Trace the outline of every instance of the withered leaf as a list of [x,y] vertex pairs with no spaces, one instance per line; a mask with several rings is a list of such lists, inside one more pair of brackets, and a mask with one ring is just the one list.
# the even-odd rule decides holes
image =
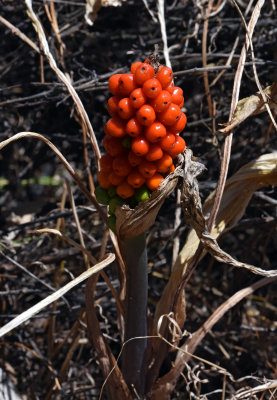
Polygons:
[[[233,117],[231,121],[227,123],[225,128],[219,130],[219,132],[228,133],[232,130],[239,125],[250,116],[258,114],[266,111],[265,103],[264,102],[261,94],[262,93],[258,92],[248,97],[240,100],[237,105],[236,110]],[[268,100],[268,104],[271,109],[277,110],[277,82],[275,82],[270,86],[269,86],[264,89],[264,93]]]

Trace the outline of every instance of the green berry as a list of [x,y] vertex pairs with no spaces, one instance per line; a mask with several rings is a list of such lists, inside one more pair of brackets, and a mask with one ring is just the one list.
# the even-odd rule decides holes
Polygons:
[[135,193],[135,197],[138,202],[141,202],[146,200],[150,197],[150,193],[148,189],[144,186],[140,187],[142,188],[137,189]]
[[124,204],[124,200],[118,196],[116,196],[111,199],[110,198],[109,205],[109,212],[110,214],[114,214],[115,210],[117,206],[122,206]]
[[107,190],[108,195],[110,198],[114,198],[112,197],[116,196],[116,188],[117,187],[113,186]]
[[94,193],[97,200],[100,204],[108,205],[110,199],[107,190],[102,188],[101,186],[97,186]]
[[113,214],[109,216],[108,219],[108,226],[114,233],[116,230],[116,216]]

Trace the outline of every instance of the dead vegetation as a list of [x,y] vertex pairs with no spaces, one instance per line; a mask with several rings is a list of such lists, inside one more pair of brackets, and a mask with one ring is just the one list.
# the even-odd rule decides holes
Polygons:
[[[134,60],[143,59],[159,44],[161,61],[172,64],[176,82],[184,91],[188,124],[184,133],[189,149],[180,160],[180,168],[164,188],[170,195],[164,200],[164,190],[159,190],[147,204],[147,210],[158,217],[150,219],[144,205],[134,211],[120,210],[118,229],[118,238],[127,237],[140,226],[148,226],[149,287],[147,399],[275,399],[277,386],[276,365],[276,204],[277,161],[276,142],[276,5],[273,0],[255,1],[126,1],[119,7],[101,7],[101,2],[46,0],[18,2],[4,0],[0,7],[1,59],[0,182],[1,332],[1,389],[4,400],[15,398],[14,389],[22,399],[127,399],[137,397],[126,385],[120,371],[123,333],[125,273],[116,238],[105,226],[105,209],[99,206],[93,195],[97,167],[102,146],[103,126],[106,119],[107,80],[112,73],[124,71]],[[180,192],[170,192],[177,183]]]

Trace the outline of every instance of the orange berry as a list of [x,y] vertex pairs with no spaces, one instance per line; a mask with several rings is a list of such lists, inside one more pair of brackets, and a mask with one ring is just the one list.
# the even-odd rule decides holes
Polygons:
[[179,87],[174,87],[173,89],[171,101],[173,102],[171,103],[174,103],[178,105],[180,104],[183,98],[183,90]]
[[146,103],[147,99],[147,98],[143,91],[142,92],[142,88],[138,88],[134,90],[133,90],[130,95],[130,99],[132,107],[137,109],[139,108]]
[[170,149],[171,149],[175,142],[175,135],[172,133],[167,131],[166,136],[162,138],[160,142],[160,147],[161,145],[162,150],[167,151]]
[[139,61],[137,61],[135,62],[131,65],[131,73],[135,74],[136,69],[143,63]]
[[175,171],[175,167],[174,164],[172,164],[169,169],[168,172],[169,173],[174,172]]
[[122,176],[127,176],[130,172],[132,168],[128,161],[128,160],[127,156],[119,156],[115,158],[114,159],[112,165],[113,170],[117,175]]
[[141,157],[148,153],[150,147],[148,142],[143,136],[139,136],[135,138],[134,138],[132,143],[132,147],[131,147],[134,154]]
[[109,172],[112,168],[113,158],[110,154],[107,153],[102,156],[100,160],[100,166],[101,170],[106,171],[104,172]]
[[134,151],[130,151],[128,154],[128,160],[131,166],[134,167],[139,165],[142,161],[143,160],[142,157],[138,156],[137,155],[132,152]]
[[152,78],[147,80],[143,83],[142,89],[145,95],[150,98],[154,98],[158,96],[158,94],[162,91],[162,87],[160,82],[156,78]]
[[145,178],[149,178],[155,174],[157,170],[156,164],[152,162],[145,160],[144,159],[138,167],[138,169],[141,175]]
[[109,90],[113,95],[117,95],[118,94],[119,82],[119,78],[120,78],[122,74],[113,74],[109,79]]
[[173,82],[174,81],[170,82],[170,84],[164,88],[164,89],[170,93],[171,94],[173,93],[175,86]]
[[125,179],[125,177],[121,176],[120,176],[113,171],[111,173],[110,171],[109,177],[108,175],[109,181],[110,181],[112,185],[117,186],[121,184]]
[[162,138],[166,136],[166,130],[165,126],[161,123],[157,121],[155,121],[150,125],[145,128],[145,136],[149,142],[153,142],[152,143],[160,141]]
[[184,151],[186,144],[184,139],[178,135],[176,135],[175,142],[173,145],[171,149],[167,150],[167,152],[173,159],[177,157],[177,155]]
[[127,182],[134,188],[139,188],[145,183],[145,179],[138,171],[134,170],[128,175]]
[[145,157],[147,161],[154,161],[158,160],[163,157],[163,152],[159,144],[151,144],[148,152]]
[[156,75],[156,77],[160,82],[163,88],[163,89],[167,87],[172,81],[173,79],[173,73],[171,68],[165,66],[161,68]]
[[182,101],[177,105],[180,107],[181,110],[184,105],[184,97],[182,97]]
[[156,119],[156,115],[154,109],[150,105],[146,104],[144,104],[144,105],[140,107],[136,113],[136,117],[139,122],[140,123],[145,126],[151,125],[154,121]]
[[155,173],[153,176],[147,179],[146,180],[146,185],[149,189],[153,191],[156,190],[162,181],[164,179],[162,175],[158,173]]
[[177,121],[180,119],[182,112],[178,106],[176,104],[172,103],[171,103],[168,108],[164,111],[158,114],[158,120],[164,124],[165,125],[172,125]]
[[137,86],[134,76],[135,75],[131,73],[127,73],[125,74],[121,74],[120,78],[119,79],[118,94],[122,96],[129,96],[130,94]]
[[142,85],[146,80],[153,78],[155,74],[155,70],[154,69],[150,64],[146,63],[143,63],[139,66],[138,66],[135,72],[135,79],[138,85]]
[[136,118],[132,118],[127,122],[126,126],[125,131],[126,129],[126,133],[132,137],[136,137],[139,136],[142,131],[143,127],[142,126],[137,120]]
[[116,115],[117,115],[117,109],[118,103],[120,99],[118,96],[113,96],[108,99],[107,108],[109,113],[112,117]]
[[111,187],[112,187],[112,185],[109,179],[109,172],[101,170],[100,170],[97,175],[97,178],[100,185],[103,189],[107,189]]
[[121,197],[125,199],[133,196],[135,192],[133,187],[130,185],[125,181],[119,185],[116,190],[117,194]]
[[162,112],[166,110],[169,106],[171,102],[171,94],[167,91],[166,90],[162,90],[156,98],[152,99],[149,100],[149,104],[153,107],[155,112]]
[[106,127],[107,131],[110,136],[117,138],[121,138],[125,136],[125,124],[120,118],[116,117],[113,117],[107,122]]
[[170,130],[173,134],[177,134],[181,132],[182,132],[185,127],[187,122],[187,118],[185,114],[183,113],[182,113],[179,120],[178,120],[172,125],[170,125]]
[[115,157],[121,154],[125,151],[125,149],[122,144],[120,140],[113,137],[105,136],[103,142],[104,147],[107,152],[113,157]]
[[128,119],[132,117],[134,115],[135,111],[131,104],[129,97],[125,97],[127,98],[122,98],[118,103],[117,111],[119,116],[123,119]]
[[170,155],[166,154],[164,154],[156,163],[157,168],[157,172],[164,173],[166,173],[169,169],[173,163],[172,157]]

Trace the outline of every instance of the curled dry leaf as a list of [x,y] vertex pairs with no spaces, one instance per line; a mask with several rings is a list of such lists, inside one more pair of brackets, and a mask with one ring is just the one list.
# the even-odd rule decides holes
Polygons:
[[[231,121],[227,123],[225,128],[218,130],[223,133],[228,133],[240,124],[250,116],[258,114],[266,111],[265,103],[261,93],[257,91],[257,93],[246,98],[240,100],[237,105],[234,115]],[[266,87],[264,93],[268,101],[269,107],[274,110],[277,110],[277,82],[275,82],[270,86]]]
[[127,1],[125,0],[86,0],[85,17],[85,19],[88,24],[88,25],[92,26],[97,17],[97,14],[99,10],[102,6],[106,7],[111,6],[118,7],[116,6],[121,6],[124,1]]
[[[225,231],[235,225],[242,216],[254,192],[263,187],[277,184],[277,152],[260,156],[257,160],[252,161],[244,166],[228,180],[227,180],[222,200],[216,220],[210,235],[204,228],[204,216],[207,217],[211,209],[215,196],[215,191],[212,192],[206,200],[203,206],[203,214],[201,210],[200,202],[198,190],[194,191],[187,187],[186,180],[186,174],[184,175],[183,190],[183,210],[188,222],[193,228],[189,233],[185,244],[178,256],[168,283],[156,308],[155,321],[155,326],[160,316],[169,312],[171,307],[171,303],[183,277],[191,263],[199,245],[201,239],[206,251],[202,253],[202,258],[208,249],[219,261],[229,263],[237,267],[244,267],[249,269],[255,273],[268,276],[276,275],[277,271],[266,271],[239,262],[235,260],[229,255],[221,250],[215,240]],[[185,319],[185,314],[183,314],[183,321],[180,320],[181,315],[179,315],[178,322],[181,327]],[[197,185],[196,180],[193,184]]]
[[149,227],[153,224],[160,208],[165,200],[175,188],[180,177],[183,173],[183,156],[179,154],[178,162],[175,171],[169,174],[162,182],[156,191],[153,192],[149,199],[140,203],[135,209],[130,209],[129,206],[117,207],[115,214],[116,214],[116,226],[117,236],[122,240],[140,235],[142,233],[146,232]]

